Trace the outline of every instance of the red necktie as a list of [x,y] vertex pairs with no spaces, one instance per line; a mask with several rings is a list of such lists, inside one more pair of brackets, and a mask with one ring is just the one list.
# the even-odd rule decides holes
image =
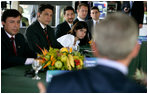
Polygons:
[[12,44],[13,46],[13,50],[16,56],[17,56],[17,54],[15,44],[14,39],[15,38],[11,37]]
[[44,30],[45,34],[47,40],[49,45],[50,45],[50,42],[48,38],[47,28],[42,29]]

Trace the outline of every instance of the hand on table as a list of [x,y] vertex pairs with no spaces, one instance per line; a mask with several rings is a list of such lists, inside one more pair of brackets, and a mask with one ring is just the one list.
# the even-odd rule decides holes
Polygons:
[[38,82],[37,85],[39,89],[40,93],[46,93],[46,89],[45,85],[41,82]]

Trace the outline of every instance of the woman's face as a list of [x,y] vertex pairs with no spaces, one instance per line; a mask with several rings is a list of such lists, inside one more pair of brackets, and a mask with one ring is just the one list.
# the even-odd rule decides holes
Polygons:
[[79,29],[75,31],[76,33],[76,37],[79,39],[83,39],[85,37],[87,30],[88,29],[83,28],[81,29]]

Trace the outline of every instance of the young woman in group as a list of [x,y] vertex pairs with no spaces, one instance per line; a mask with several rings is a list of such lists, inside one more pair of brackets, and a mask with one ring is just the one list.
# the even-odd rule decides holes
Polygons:
[[75,50],[78,50],[79,44],[80,46],[88,44],[89,40],[88,35],[88,26],[87,25],[84,21],[80,21],[76,23],[75,24],[72,28],[68,33],[68,34],[62,36],[57,39],[58,42],[64,47],[71,47]]

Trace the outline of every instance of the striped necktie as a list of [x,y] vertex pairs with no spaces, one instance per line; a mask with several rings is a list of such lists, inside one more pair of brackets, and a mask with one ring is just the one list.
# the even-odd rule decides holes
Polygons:
[[48,37],[48,35],[47,28],[44,28],[43,30],[47,40],[49,45],[50,45],[50,41]]

